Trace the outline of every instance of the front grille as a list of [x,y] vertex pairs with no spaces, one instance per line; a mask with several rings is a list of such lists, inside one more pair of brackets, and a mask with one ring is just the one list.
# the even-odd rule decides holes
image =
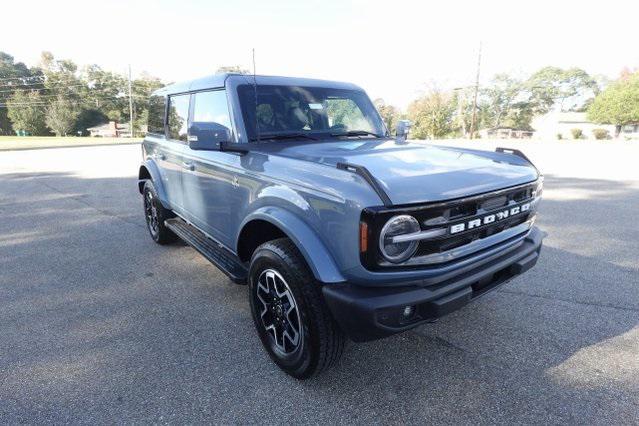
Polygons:
[[512,218],[497,222],[492,226],[488,226],[480,228],[474,231],[454,236],[448,235],[436,239],[421,241],[417,250],[415,256],[423,256],[435,253],[440,253],[460,247],[479,239],[482,239],[526,222],[530,217],[531,213],[518,215]]
[[[433,229],[455,223],[463,223],[494,211],[499,211],[509,206],[533,201],[536,185],[529,185],[524,187],[520,187],[507,191],[501,191],[497,194],[487,194],[477,197],[455,201],[428,209],[421,210],[414,216],[420,221],[423,230]],[[523,223],[527,221],[533,213],[530,211],[526,214],[521,214],[470,230],[456,234],[447,234],[435,239],[421,241],[415,256],[423,256],[435,253],[441,253],[470,243],[476,240],[490,236]]]
[[[362,259],[368,269],[379,269],[423,266],[420,262],[420,258],[426,259],[459,248],[517,226],[529,221],[534,215],[534,202],[537,198],[537,182],[528,184],[461,199],[402,208],[394,208],[377,211],[364,212],[363,219],[369,222],[369,229],[373,230],[370,236],[372,241],[378,241],[381,228],[390,217],[400,214],[410,214],[419,221],[422,231],[445,229],[446,233],[442,236],[420,241],[415,255],[405,264],[393,264],[385,260],[379,252]],[[528,210],[484,224],[484,219],[526,204],[532,206]],[[459,224],[469,225],[461,231],[459,226],[453,233],[453,226]],[[471,221],[476,224],[479,219],[482,224],[471,228]],[[434,264],[429,259],[428,264]]]

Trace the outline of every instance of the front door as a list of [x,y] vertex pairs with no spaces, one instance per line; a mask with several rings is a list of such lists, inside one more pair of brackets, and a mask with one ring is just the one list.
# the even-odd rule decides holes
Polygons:
[[[182,185],[184,197],[184,209],[186,213],[186,218],[220,242],[232,249],[234,242],[232,237],[231,216],[238,213],[232,211],[232,202],[236,189],[235,174],[231,171],[239,166],[239,158],[236,154],[218,151],[191,150],[186,145],[183,158]],[[225,90],[213,90],[194,93],[192,103],[191,122],[200,123],[211,123],[231,129],[231,124],[226,94]]]

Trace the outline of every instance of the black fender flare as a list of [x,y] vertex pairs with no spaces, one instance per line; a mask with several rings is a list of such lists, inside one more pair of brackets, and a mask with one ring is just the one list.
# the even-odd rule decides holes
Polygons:
[[157,164],[151,160],[147,160],[141,164],[139,168],[138,179],[138,191],[142,194],[145,182],[148,180],[152,181],[159,199],[164,207],[168,209],[169,207],[168,199],[166,193]]
[[[346,280],[340,271],[328,248],[324,244],[310,226],[304,222],[301,218],[289,211],[280,207],[268,206],[264,206],[254,211],[245,217],[239,228],[238,239],[241,234],[241,230],[249,223],[254,220],[262,220],[270,223],[282,231],[287,237],[291,239],[303,256],[316,279],[324,283],[344,282]],[[240,245],[236,238],[236,248]]]

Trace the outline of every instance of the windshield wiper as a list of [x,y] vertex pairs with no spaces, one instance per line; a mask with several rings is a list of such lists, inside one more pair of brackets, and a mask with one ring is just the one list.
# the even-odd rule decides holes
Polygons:
[[375,133],[363,130],[351,130],[353,131],[349,131],[337,133],[331,133],[330,135],[334,137],[347,136],[345,137],[368,136],[373,136],[377,138],[383,137]]
[[[277,140],[288,139],[303,138],[316,141],[319,139],[304,133],[284,133],[282,134],[260,134],[259,140]],[[258,138],[252,138],[249,140],[254,141],[258,140]]]

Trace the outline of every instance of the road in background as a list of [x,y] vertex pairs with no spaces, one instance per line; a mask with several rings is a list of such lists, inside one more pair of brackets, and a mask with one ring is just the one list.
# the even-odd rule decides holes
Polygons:
[[[634,165],[639,153],[639,145],[524,142],[525,149],[546,175],[546,187],[538,224],[549,233],[538,266],[511,283],[431,325],[377,342],[350,345],[338,367],[316,379],[302,383],[288,377],[272,364],[254,332],[245,287],[233,285],[217,269],[186,245],[157,246],[147,236],[136,180],[140,146],[76,148],[0,153],[0,423],[158,422],[273,423],[549,423],[639,423],[639,230],[636,217],[639,206],[639,169]],[[491,147],[483,141],[474,146]]]
[[53,136],[47,137],[30,136],[26,137],[0,136],[0,151],[15,150],[25,150],[51,148],[80,147],[89,146],[114,145],[127,144],[138,144],[143,140],[140,138],[124,138],[102,137],[57,137]]

